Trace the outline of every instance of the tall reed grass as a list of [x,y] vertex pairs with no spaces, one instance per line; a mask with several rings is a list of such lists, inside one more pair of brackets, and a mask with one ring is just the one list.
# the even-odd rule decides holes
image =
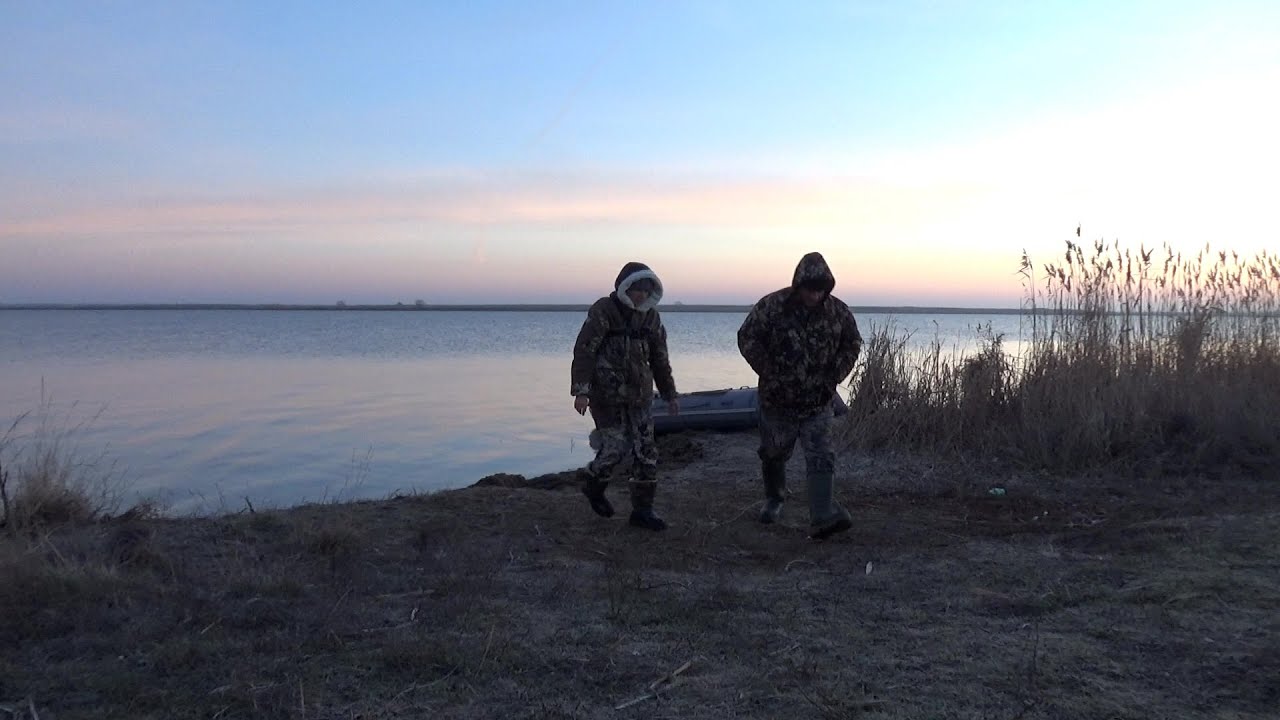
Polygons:
[[1024,253],[1021,263],[1025,294],[1019,352],[1005,353],[1004,338],[986,329],[979,352],[963,356],[946,352],[938,341],[925,353],[909,352],[909,340],[891,327],[872,328],[862,361],[850,382],[853,395],[846,440],[863,448],[894,446],[981,455],[1058,472],[1107,467],[1149,473],[1176,471],[1261,473],[1280,469],[1280,425],[1274,418],[1280,403],[1280,265],[1267,251],[1250,258],[1205,247],[1188,257],[1170,248],[1129,250],[1116,243],[1094,242],[1090,248],[1069,240],[1061,261],[1045,264],[1038,284],[1031,258]]

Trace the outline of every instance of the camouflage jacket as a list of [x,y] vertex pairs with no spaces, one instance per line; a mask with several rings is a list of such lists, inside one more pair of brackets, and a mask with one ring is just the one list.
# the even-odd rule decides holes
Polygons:
[[588,395],[593,403],[612,405],[646,405],[652,402],[655,382],[662,398],[671,401],[677,394],[669,359],[666,330],[656,309],[641,311],[627,307],[613,294],[594,302],[575,342],[571,373],[571,395]]
[[[791,286],[766,295],[754,305],[738,332],[738,345],[742,355],[759,377],[761,407],[801,412],[818,410],[830,401],[840,383],[852,372],[861,349],[862,339],[854,317],[846,304],[829,293],[836,281],[821,254],[811,252],[800,261]],[[796,293],[802,282],[820,280],[828,291],[819,306],[807,308]]]

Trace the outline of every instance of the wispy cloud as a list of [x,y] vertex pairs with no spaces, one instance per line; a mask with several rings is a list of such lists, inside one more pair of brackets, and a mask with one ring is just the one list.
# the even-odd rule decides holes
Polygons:
[[250,233],[281,229],[330,228],[334,226],[424,223],[462,226],[600,224],[708,226],[817,225],[890,212],[910,214],[945,197],[959,197],[975,190],[959,184],[929,187],[897,187],[870,182],[828,178],[741,181],[724,179],[652,178],[641,179],[602,175],[594,177],[522,178],[484,184],[465,179],[457,184],[436,183],[429,187],[386,186],[317,191],[265,190],[249,195],[217,197],[135,194],[108,203],[44,198],[39,203],[9,208],[13,220],[0,228],[0,238],[66,236],[123,233],[176,233],[199,232]]

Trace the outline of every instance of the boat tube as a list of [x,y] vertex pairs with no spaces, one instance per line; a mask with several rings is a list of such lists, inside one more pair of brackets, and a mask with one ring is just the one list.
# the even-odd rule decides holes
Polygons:
[[[758,390],[755,386],[678,394],[680,409],[679,415],[669,415],[666,401],[655,395],[651,408],[655,434],[660,434],[685,430],[713,430],[728,431],[750,429],[758,426],[759,420]],[[845,402],[838,392],[832,396],[832,406],[836,416],[843,416],[849,411]]]

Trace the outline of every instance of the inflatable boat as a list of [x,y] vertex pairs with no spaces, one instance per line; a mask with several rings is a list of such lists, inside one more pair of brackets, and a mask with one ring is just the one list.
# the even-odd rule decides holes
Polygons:
[[[716,430],[729,431],[755,428],[759,421],[758,390],[754,387],[735,388],[679,394],[680,411],[678,415],[670,415],[667,411],[667,403],[656,395],[651,408],[655,434],[660,434],[685,430]],[[840,416],[848,412],[847,406],[838,392],[832,396],[832,404],[835,415]]]

